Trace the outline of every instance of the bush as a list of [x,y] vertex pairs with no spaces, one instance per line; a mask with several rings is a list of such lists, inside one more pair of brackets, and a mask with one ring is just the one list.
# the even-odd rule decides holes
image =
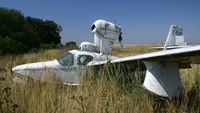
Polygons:
[[76,42],[72,41],[70,41],[66,43],[67,48],[69,46],[76,46],[77,45]]
[[53,49],[57,47],[57,45],[53,43],[49,44],[42,44],[40,45],[40,49]]

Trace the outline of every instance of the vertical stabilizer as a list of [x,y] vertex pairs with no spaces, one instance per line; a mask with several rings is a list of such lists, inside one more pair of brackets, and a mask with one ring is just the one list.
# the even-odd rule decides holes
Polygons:
[[174,46],[186,46],[185,38],[182,34],[183,30],[180,26],[176,25],[171,25],[168,35],[164,48],[165,49],[167,49],[167,47]]

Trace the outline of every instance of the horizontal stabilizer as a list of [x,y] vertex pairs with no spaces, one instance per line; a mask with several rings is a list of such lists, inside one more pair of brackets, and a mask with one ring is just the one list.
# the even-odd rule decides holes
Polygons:
[[188,47],[190,46],[169,46],[167,47],[151,47],[151,49],[156,49],[160,50],[165,49],[169,50],[170,49],[175,49]]

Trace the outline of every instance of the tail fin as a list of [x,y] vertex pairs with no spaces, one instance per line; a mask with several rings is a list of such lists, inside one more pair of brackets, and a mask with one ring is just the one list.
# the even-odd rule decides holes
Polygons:
[[182,34],[183,29],[180,27],[176,25],[171,25],[168,35],[167,39],[165,43],[164,49],[167,49],[167,47],[174,46],[186,46],[185,38]]

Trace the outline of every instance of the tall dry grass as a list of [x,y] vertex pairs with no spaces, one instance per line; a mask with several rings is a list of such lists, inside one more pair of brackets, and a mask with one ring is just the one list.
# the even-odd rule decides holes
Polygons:
[[[55,59],[62,54],[68,50],[62,49],[56,49],[54,50],[50,50],[44,51],[37,53],[31,53],[20,55],[9,55],[0,57],[0,112],[7,113],[11,112],[22,113],[90,113],[111,113],[115,112],[120,113],[135,113],[141,112],[145,113],[158,112],[200,112],[200,67],[199,65],[193,65],[192,64],[193,68],[189,69],[180,70],[184,93],[184,96],[181,98],[165,98],[154,95],[145,90],[141,87],[141,81],[137,79],[127,82],[124,78],[120,77],[126,74],[122,72],[113,74],[111,69],[107,66],[97,74],[91,69],[81,74],[82,81],[80,86],[73,86],[59,85],[55,83],[47,83],[36,81],[30,81],[25,84],[18,84],[13,82],[9,69],[14,66],[24,63]],[[151,46],[139,45],[125,45],[125,49],[119,49],[119,46],[114,46],[112,53],[114,55],[118,55],[122,56],[131,55],[153,51],[147,48]]]

